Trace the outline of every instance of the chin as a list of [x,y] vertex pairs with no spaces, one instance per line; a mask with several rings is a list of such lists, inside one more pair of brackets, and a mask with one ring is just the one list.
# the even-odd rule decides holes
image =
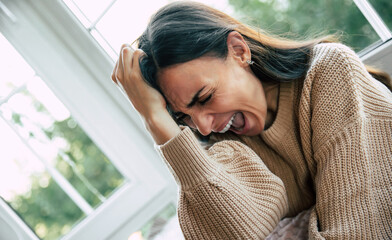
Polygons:
[[262,133],[264,129],[264,122],[257,121],[256,119],[253,119],[245,114],[244,113],[244,118],[245,124],[243,129],[241,130],[243,131],[234,131],[235,133],[239,135],[250,136],[256,136]]
[[253,130],[255,131],[250,131],[242,135],[249,136],[256,136],[262,133],[264,131],[262,130]]
[[250,136],[256,136],[260,134],[264,131],[264,127],[265,127],[264,121],[257,121],[258,120],[251,122],[250,120],[248,123],[248,131],[243,135]]

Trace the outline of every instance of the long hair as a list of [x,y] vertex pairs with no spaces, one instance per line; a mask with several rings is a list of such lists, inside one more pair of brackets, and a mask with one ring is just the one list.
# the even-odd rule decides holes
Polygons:
[[[336,42],[337,40],[334,36],[330,35],[306,41],[296,41],[273,36],[262,32],[262,30],[250,27],[224,13],[200,3],[186,1],[170,3],[160,9],[151,19],[145,31],[138,39],[138,47],[145,52],[146,56],[140,59],[140,66],[143,77],[153,87],[161,91],[157,81],[157,75],[162,68],[189,61],[205,55],[224,58],[228,55],[227,37],[230,32],[237,31],[243,36],[250,49],[253,63],[251,68],[255,75],[262,81],[279,83],[304,78],[309,67],[309,61],[313,48],[316,44],[328,42]],[[385,83],[392,81],[386,73],[373,68],[366,69],[377,79]]]

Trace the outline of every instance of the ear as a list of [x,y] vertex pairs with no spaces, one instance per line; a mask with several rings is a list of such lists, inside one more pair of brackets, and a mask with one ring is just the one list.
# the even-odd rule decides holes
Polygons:
[[247,65],[246,61],[251,59],[251,53],[248,45],[245,41],[242,35],[236,31],[231,31],[233,32],[230,32],[227,38],[228,56],[232,57],[242,65],[244,65],[249,66]]

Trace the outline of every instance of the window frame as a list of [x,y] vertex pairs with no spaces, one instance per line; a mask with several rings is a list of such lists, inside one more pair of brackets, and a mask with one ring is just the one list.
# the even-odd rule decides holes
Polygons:
[[15,237],[20,240],[40,240],[31,229],[26,224],[14,211],[1,197],[0,199],[0,239],[4,239],[15,240],[9,237]]
[[372,27],[376,32],[383,42],[385,42],[392,38],[392,34],[390,30],[379,15],[375,10],[371,4],[366,0],[353,0],[353,1]]

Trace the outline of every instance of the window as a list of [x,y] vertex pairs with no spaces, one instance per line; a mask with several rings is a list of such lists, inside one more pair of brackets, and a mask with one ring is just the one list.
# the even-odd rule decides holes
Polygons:
[[[169,0],[158,0],[140,1],[136,3],[132,1],[124,0],[109,0],[101,1],[92,9],[90,1],[80,0],[62,0],[77,18],[80,22],[91,34],[112,59],[116,61],[121,45],[126,42],[131,44],[141,35],[148,23],[150,16],[161,7],[172,1]],[[200,1],[199,1],[229,13],[233,10],[226,0],[217,0],[213,1],[209,0]]]
[[[23,232],[30,238],[34,238],[32,232],[43,239],[125,239],[133,232],[141,228],[165,207],[175,203],[176,191],[174,180],[167,171],[163,163],[153,148],[152,140],[147,134],[136,113],[110,80],[113,62],[108,56],[72,17],[60,1],[35,1],[22,0],[18,1],[0,1],[0,29],[2,40],[13,53],[2,54],[6,59],[6,68],[12,77],[1,75],[0,100],[0,125],[3,129],[0,139],[8,151],[2,151],[4,162],[0,162],[2,177],[11,176],[19,180],[20,186],[15,183],[2,185],[0,204],[0,220],[4,220],[18,233]],[[13,48],[21,55],[16,63],[17,67],[12,69],[10,61],[12,55],[18,55]],[[6,183],[12,178],[8,178],[1,183]]]
[[[360,51],[379,40],[386,41],[386,39],[381,38],[380,33],[374,27],[375,18],[368,18],[369,15],[378,18],[377,13],[373,12],[371,7],[366,0],[339,0],[325,1],[317,0],[309,1],[305,0],[295,1],[286,0],[272,1],[267,0],[255,1],[229,0],[235,10],[235,14],[240,18],[247,22],[251,23],[275,34],[280,34],[287,37],[308,38],[315,35],[336,33],[344,43],[352,47],[357,51]],[[390,13],[392,9],[392,5],[381,0],[382,5],[390,8],[383,11]],[[288,32],[294,36],[287,35]]]
[[0,47],[3,53],[0,57],[0,133],[0,145],[9,146],[1,150],[2,158],[0,170],[0,196],[9,203],[41,239],[55,239],[69,231],[74,224],[90,213],[107,199],[117,187],[127,181],[94,143],[77,123],[68,110],[54,95],[42,80],[13,48],[4,37],[0,34]]
[[[391,36],[382,20],[390,27],[392,23],[390,12],[392,5],[386,0],[370,2],[382,17],[381,24],[377,22],[381,19],[366,0],[322,1],[318,0],[310,1],[297,1],[283,0],[275,1],[265,0],[261,1],[221,0],[219,1],[200,1],[217,8],[246,22],[259,27],[271,33],[291,37],[310,37],[328,34],[337,34],[345,44],[353,47],[356,51],[360,51],[378,41],[382,42],[386,41],[385,37],[381,36],[380,27],[387,32],[385,36]],[[79,20],[114,60],[117,58],[117,53],[122,43],[127,42],[131,43],[141,34],[147,24],[149,17],[160,7],[167,3],[167,0],[144,1],[137,4],[124,0],[103,1],[95,8],[91,8],[87,2],[82,0],[64,0],[65,4],[69,7]],[[136,12],[135,8],[144,10]]]
[[371,5],[377,12],[385,23],[389,28],[390,29],[392,29],[392,16],[391,12],[392,6],[392,2],[388,0],[369,0],[369,2]]

